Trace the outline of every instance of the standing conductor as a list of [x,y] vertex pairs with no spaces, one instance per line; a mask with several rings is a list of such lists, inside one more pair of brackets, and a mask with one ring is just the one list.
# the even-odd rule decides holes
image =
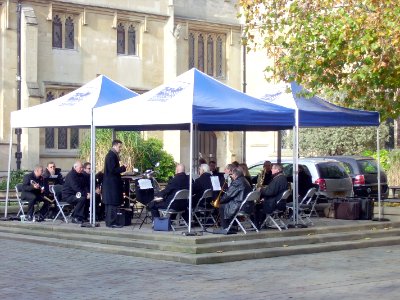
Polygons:
[[116,224],[117,218],[117,208],[121,205],[123,198],[123,185],[121,177],[121,173],[125,172],[126,168],[124,165],[120,166],[120,159],[119,154],[122,148],[122,142],[119,140],[113,140],[112,147],[105,158],[104,170],[103,185],[102,193],[103,191],[103,201],[105,205],[106,221],[106,227],[117,228],[123,227]]

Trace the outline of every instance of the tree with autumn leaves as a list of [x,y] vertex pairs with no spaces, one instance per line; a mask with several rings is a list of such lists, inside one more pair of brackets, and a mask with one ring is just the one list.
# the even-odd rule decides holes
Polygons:
[[343,106],[362,109],[379,111],[382,119],[398,117],[400,110],[400,6],[398,0],[276,0],[237,0],[241,10],[240,16],[244,19],[245,37],[243,41],[247,46],[248,51],[262,48],[266,50],[269,57],[273,58],[273,65],[266,66],[266,77],[271,80],[288,82],[295,81],[313,92],[322,94],[331,101]]

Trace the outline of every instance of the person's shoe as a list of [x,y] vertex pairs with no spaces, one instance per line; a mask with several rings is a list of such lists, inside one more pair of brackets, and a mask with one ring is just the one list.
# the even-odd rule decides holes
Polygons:
[[72,218],[71,222],[77,224],[82,224],[82,220],[79,219],[79,218],[73,217],[75,218]]
[[40,215],[37,220],[38,222],[42,222],[46,220],[45,219],[42,215]]
[[33,217],[31,216],[26,216],[25,219],[26,221],[31,222],[33,221]]
[[123,228],[123,226],[122,225],[118,225],[114,224],[114,225],[107,226],[107,227],[112,228]]

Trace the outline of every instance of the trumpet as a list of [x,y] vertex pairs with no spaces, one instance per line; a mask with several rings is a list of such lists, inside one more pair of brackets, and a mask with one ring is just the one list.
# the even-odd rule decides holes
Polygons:
[[211,205],[215,208],[219,208],[220,206],[220,201],[222,194],[224,191],[224,189],[227,183],[227,181],[226,179],[217,197],[214,201],[211,202]]

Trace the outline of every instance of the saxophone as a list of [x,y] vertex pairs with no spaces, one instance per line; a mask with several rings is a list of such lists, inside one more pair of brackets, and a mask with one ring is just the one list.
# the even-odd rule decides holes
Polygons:
[[211,205],[215,208],[219,208],[220,206],[220,201],[222,194],[224,191],[224,189],[228,182],[226,179],[217,197],[214,201],[211,202]]
[[258,176],[257,180],[256,189],[259,188],[263,187],[263,184],[265,176],[266,173],[264,169],[263,169]]

